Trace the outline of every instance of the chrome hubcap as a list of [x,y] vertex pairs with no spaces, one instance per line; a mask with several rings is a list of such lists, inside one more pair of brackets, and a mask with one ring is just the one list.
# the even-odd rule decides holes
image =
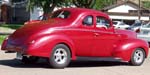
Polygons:
[[135,50],[137,51],[134,53],[134,61],[137,63],[141,63],[143,61],[144,57],[143,51],[139,50]]
[[64,64],[66,62],[67,58],[67,54],[66,50],[62,48],[58,48],[54,53],[54,59],[57,64]]

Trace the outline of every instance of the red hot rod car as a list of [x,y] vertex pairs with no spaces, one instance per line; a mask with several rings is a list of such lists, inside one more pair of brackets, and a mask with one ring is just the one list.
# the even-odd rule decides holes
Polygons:
[[42,21],[31,21],[27,23],[22,27],[18,29],[12,34],[7,38],[4,41],[2,45],[2,50],[7,51],[12,51],[17,52],[17,56],[24,62],[34,62],[40,57],[44,57],[48,59],[50,65],[54,68],[63,68],[67,66],[70,62],[72,60],[76,60],[76,57],[109,57],[118,58],[128,62],[132,65],[137,66],[141,65],[144,61],[145,59],[148,55],[148,43],[142,40],[138,39],[137,38],[136,33],[135,33],[131,31],[114,29],[112,22],[108,16],[108,15],[99,11],[94,10],[90,9],[76,8],[66,8],[55,11],[49,18],[49,19]]

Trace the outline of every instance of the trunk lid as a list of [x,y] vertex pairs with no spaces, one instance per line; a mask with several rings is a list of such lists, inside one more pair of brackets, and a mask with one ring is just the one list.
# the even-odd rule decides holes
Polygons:
[[49,29],[53,27],[60,27],[66,25],[64,21],[60,19],[55,20],[57,19],[49,19],[51,20],[47,20],[38,22],[29,23],[26,25],[25,25],[22,27],[16,30],[13,34],[9,36],[9,40],[8,38],[9,43],[16,45],[20,45],[25,43],[29,38],[34,38],[34,36],[36,36],[42,32],[43,31]]

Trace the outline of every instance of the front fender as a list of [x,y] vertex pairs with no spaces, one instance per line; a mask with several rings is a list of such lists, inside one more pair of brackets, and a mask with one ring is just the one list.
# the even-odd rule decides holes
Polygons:
[[142,48],[145,52],[147,58],[148,54],[148,43],[146,41],[139,39],[124,39],[126,40],[122,40],[118,43],[117,43],[115,48],[114,51],[113,55],[116,57],[118,57],[124,60],[125,61],[130,61],[131,55],[132,57],[132,52],[137,48]]

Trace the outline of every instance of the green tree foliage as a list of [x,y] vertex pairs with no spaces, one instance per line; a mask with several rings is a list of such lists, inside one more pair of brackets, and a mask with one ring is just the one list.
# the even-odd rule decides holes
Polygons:
[[149,8],[150,10],[150,1],[143,1],[143,5],[145,8]]
[[35,6],[36,7],[40,7],[43,8],[44,14],[46,14],[51,13],[54,9],[56,7],[66,7],[74,5],[77,7],[85,8],[96,9],[100,9],[106,6],[108,6],[113,4],[117,1],[115,0],[28,0],[27,10],[33,10]]
[[48,14],[53,12],[56,6],[57,7],[65,7],[70,5],[69,2],[70,4],[70,0],[28,0],[27,9],[29,11],[34,11],[32,10],[36,7],[38,7],[42,8],[44,13],[43,14],[43,19],[46,19],[47,15]]
[[98,10],[110,5],[114,4],[114,2],[115,4],[117,0],[72,0],[72,2],[75,6],[83,8],[97,9],[98,9]]
[[105,7],[116,3],[117,0],[72,0],[72,2],[75,6],[83,8],[87,8],[96,9],[101,9]]
[[69,0],[28,0],[27,10],[33,10],[35,6],[36,7],[41,7],[43,10],[45,15],[46,14],[51,13],[54,9],[56,7],[60,7],[69,5],[67,4]]
[[101,9],[107,6],[109,6],[114,4],[118,1],[116,0],[96,0],[96,2],[93,8],[96,9],[100,10]]
[[78,7],[85,8],[93,8],[96,2],[96,0],[72,0],[73,4]]

